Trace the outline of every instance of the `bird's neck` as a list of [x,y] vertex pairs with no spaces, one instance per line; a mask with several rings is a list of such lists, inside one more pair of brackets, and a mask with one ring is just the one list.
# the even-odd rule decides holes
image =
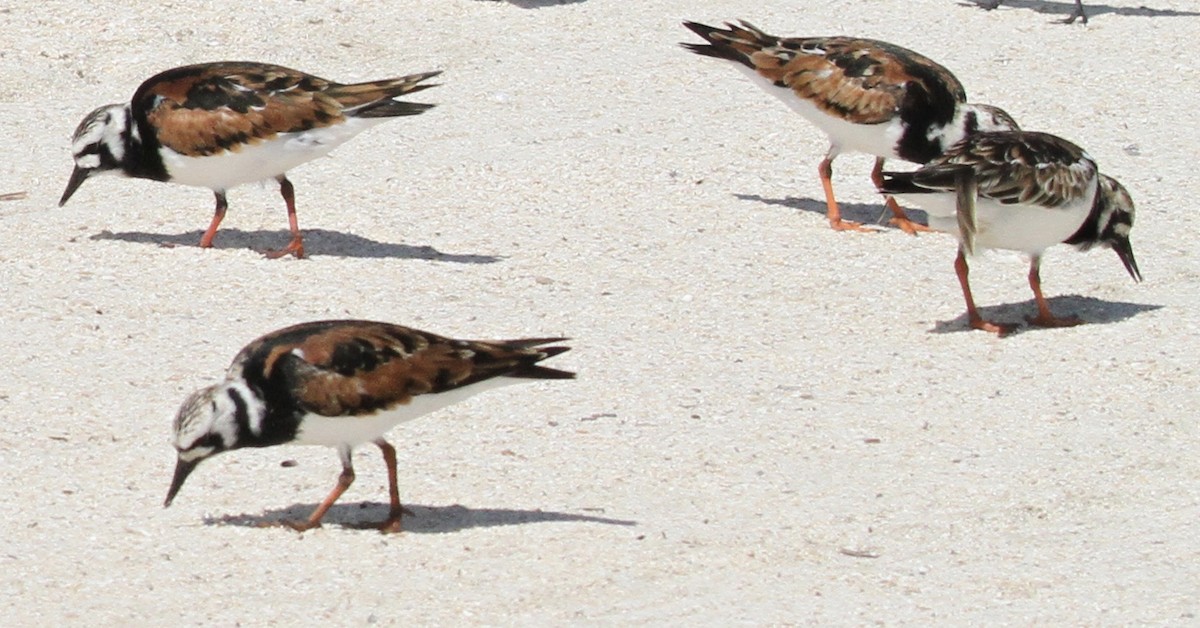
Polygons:
[[121,138],[125,151],[121,164],[121,169],[126,176],[166,182],[170,178],[160,153],[160,146],[153,128],[143,115],[137,115],[130,109],[126,109],[126,125]]
[[1086,250],[1099,243],[1102,231],[1112,213],[1105,200],[1105,195],[1100,191],[1098,181],[1091,210],[1076,232],[1063,242],[1081,249]]

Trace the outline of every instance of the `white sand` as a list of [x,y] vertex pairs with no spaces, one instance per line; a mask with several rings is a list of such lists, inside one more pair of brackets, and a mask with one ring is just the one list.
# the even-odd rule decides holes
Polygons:
[[[5,291],[0,392],[0,614],[6,625],[261,624],[662,623],[1185,624],[1200,612],[1197,353],[1200,349],[1195,177],[1198,7],[1192,0],[1089,0],[1089,27],[1057,25],[1071,1],[1011,0],[992,13],[941,0],[681,0],[301,2],[97,3],[15,1],[0,9],[0,123],[6,132],[0,192],[28,191],[28,198],[0,203],[0,283]],[[1042,271],[1054,308],[1093,324],[999,338],[966,330],[948,236],[836,234],[827,228],[815,168],[826,144],[816,130],[724,65],[683,52],[681,19],[715,22],[743,17],[778,35],[859,34],[913,47],[953,68],[976,100],[1004,106],[1028,128],[1056,132],[1079,143],[1131,190],[1140,209],[1132,240],[1146,283],[1132,283],[1113,252],[1052,249]],[[575,348],[552,365],[579,370],[580,380],[502,389],[395,431],[409,532],[389,538],[337,524],[383,517],[386,476],[375,450],[357,456],[359,479],[321,529],[303,535],[253,524],[306,513],[331,487],[339,468],[332,449],[286,447],[233,452],[202,465],[168,511],[161,507],[173,462],[168,423],[185,393],[216,378],[245,341],[292,322],[331,317],[373,317],[465,337],[569,334]],[[443,85],[420,95],[438,109],[372,129],[328,158],[293,171],[310,260],[265,260],[257,251],[286,243],[285,216],[274,186],[237,188],[214,251],[194,247],[212,211],[208,191],[113,178],[88,181],[64,209],[55,206],[71,168],[67,138],[86,111],[128,97],[143,78],[174,65],[225,58],[273,61],[347,82],[443,68]],[[1034,313],[1021,257],[997,252],[975,261],[973,279],[985,314],[1012,321]],[[850,156],[836,162],[835,185],[852,218],[873,220],[883,209],[867,178],[870,159]]]

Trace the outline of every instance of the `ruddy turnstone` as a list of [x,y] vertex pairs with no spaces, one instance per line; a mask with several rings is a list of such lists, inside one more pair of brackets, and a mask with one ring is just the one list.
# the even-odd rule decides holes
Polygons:
[[324,155],[367,128],[391,118],[422,113],[435,105],[400,101],[394,98],[436,86],[422,82],[441,73],[428,72],[391,79],[344,85],[281,66],[249,62],[218,62],[178,67],[158,74],[141,83],[130,103],[105,105],[88,114],[78,126],[71,141],[75,166],[60,201],[62,207],[86,179],[103,172],[209,188],[217,197],[213,220],[199,242],[201,247],[210,247],[227,208],[226,191],[237,185],[275,178],[286,204],[292,240],[285,248],[267,253],[269,257],[304,256],[303,240],[296,218],[293,186],[286,176],[289,169]]
[[1028,278],[1039,311],[1029,322],[1039,326],[1072,326],[1083,322],[1076,318],[1059,318],[1052,314],[1041,290],[1040,265],[1043,250],[1060,242],[1085,250],[1100,245],[1114,250],[1135,282],[1141,280],[1129,237],[1134,220],[1135,206],[1127,190],[1116,180],[1099,172],[1093,159],[1077,145],[1056,136],[1037,132],[992,132],[973,135],[917,171],[904,173],[884,172],[881,192],[909,201],[927,210],[931,228],[955,233],[960,241],[955,267],[964,295],[971,327],[1004,335],[1015,327],[983,320],[976,308],[969,285],[966,256],[977,247],[1017,250],[1032,256]]
[[399,531],[402,510],[398,494],[395,450],[383,437],[394,425],[414,419],[491,388],[530,380],[574,378],[574,373],[540,366],[536,363],[569,350],[564,346],[542,346],[566,340],[562,338],[519,339],[492,342],[456,340],[388,323],[353,320],[307,322],[272,332],[250,343],[236,355],[222,382],[194,391],[182,404],[173,423],[173,444],[179,456],[164,506],[170,505],[186,479],[201,461],[228,450],[286,444],[328,445],[337,448],[343,468],[335,487],[306,521],[286,524],[300,531],[319,526],[324,514],[355,479],[350,457],[355,446],[369,441],[381,448],[388,472],[390,503],[389,518],[380,525],[384,531]]
[[[1067,24],[1072,24],[1076,19],[1080,19],[1082,23],[1087,24],[1088,19],[1084,11],[1081,0],[1075,0],[1075,7],[1070,16],[1061,22]],[[986,10],[993,10],[999,7],[1003,0],[979,0],[977,5]]]
[[[768,35],[744,20],[722,29],[687,21],[683,25],[706,40],[708,44],[682,43],[683,47],[695,53],[730,61],[761,87],[821,129],[829,137],[830,147],[817,169],[825,194],[828,221],[835,230],[866,230],[861,224],[842,219],[831,182],[833,159],[845,152],[859,152],[877,156],[871,176],[877,187],[885,158],[896,158],[924,164],[966,136],[979,131],[1018,129],[1016,122],[1003,110],[987,105],[967,103],[964,87],[947,69],[920,54],[886,42],[848,37],[782,38]],[[892,222],[911,235],[925,227],[911,221],[893,198],[886,201],[894,216]]]

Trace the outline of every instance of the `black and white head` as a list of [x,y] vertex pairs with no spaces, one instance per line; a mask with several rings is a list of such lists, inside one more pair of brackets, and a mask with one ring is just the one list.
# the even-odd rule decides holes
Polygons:
[[247,403],[241,392],[235,390],[227,383],[202,388],[189,395],[182,404],[174,420],[172,443],[177,452],[177,462],[173,478],[164,505],[169,506],[189,475],[201,461],[220,453],[238,447],[241,428],[240,417],[244,420],[247,412]]
[[1135,212],[1134,204],[1128,191],[1116,180],[1104,174],[1099,174],[1099,196],[1100,210],[1098,218],[1099,231],[1096,243],[1113,249],[1117,254],[1133,279],[1139,283],[1142,279],[1132,249],[1129,236],[1134,222]]
[[985,104],[969,103],[964,107],[975,115],[975,127],[971,132],[1019,131],[1019,126],[1013,117],[1001,108]]
[[946,127],[930,130],[930,137],[941,134],[942,150],[948,150],[965,139],[980,133],[1002,131],[1020,131],[1019,127],[1016,121],[1004,110],[990,105],[973,103],[960,104],[956,112],[954,120]]
[[125,159],[132,143],[136,139],[137,131],[133,125],[129,105],[111,104],[98,108],[87,115],[75,130],[72,141],[72,150],[75,167],[58,205],[63,206],[84,181],[92,176],[105,173],[121,173]]

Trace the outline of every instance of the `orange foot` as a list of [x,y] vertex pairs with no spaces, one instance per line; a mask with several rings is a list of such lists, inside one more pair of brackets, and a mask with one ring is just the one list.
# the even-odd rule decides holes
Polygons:
[[1071,327],[1083,324],[1084,321],[1076,317],[1059,318],[1059,317],[1039,315],[1035,317],[1028,317],[1027,320],[1030,324],[1035,326],[1052,328],[1067,327]]
[[927,226],[909,219],[897,217],[890,219],[889,223],[910,235],[916,236],[918,232],[930,232],[934,230]]
[[290,254],[294,256],[298,259],[304,258],[305,252],[302,238],[298,236],[292,239],[287,246],[282,249],[274,250],[269,250],[265,253],[265,257],[272,259],[276,259]]
[[1013,324],[1007,324],[997,323],[980,319],[974,319],[970,321],[970,326],[975,329],[993,333],[1002,338],[1010,334],[1019,327]]
[[[368,523],[346,524],[346,527],[362,530],[377,530],[383,534],[396,534],[402,532],[402,520],[401,516],[395,516],[381,522],[373,523]],[[403,512],[410,515],[413,514],[406,507]]]
[[852,231],[868,233],[876,233],[878,230],[865,226],[857,222],[839,219],[835,220],[830,220],[830,225],[833,230],[838,231]]
[[376,530],[383,534],[397,534],[402,532],[401,520],[397,519],[390,519],[382,522],[370,523],[349,523],[343,524],[345,528],[356,530]]
[[377,530],[382,534],[397,534],[402,532],[401,518],[398,517],[394,518],[390,518],[382,522],[357,524],[347,526],[355,529],[368,530]]
[[401,506],[398,512],[392,512],[387,519],[381,522],[375,523],[347,524],[347,527],[365,530],[371,529],[376,530],[383,534],[394,534],[402,532],[402,516],[414,516],[414,513],[406,507]]

